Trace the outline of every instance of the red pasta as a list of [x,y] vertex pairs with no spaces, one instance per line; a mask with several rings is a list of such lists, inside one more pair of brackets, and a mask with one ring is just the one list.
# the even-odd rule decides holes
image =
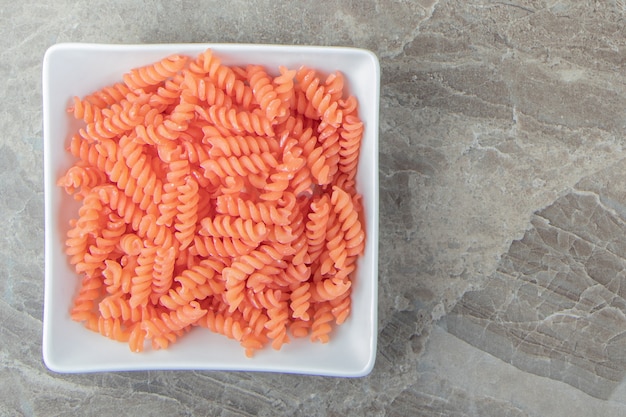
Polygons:
[[57,184],[81,203],[76,218],[70,221],[66,242],[67,258],[80,277],[80,287],[70,310],[70,317],[106,337],[127,343],[132,352],[168,348],[193,327],[205,328],[239,342],[248,356],[268,345],[278,350],[293,337],[309,337],[312,342],[329,342],[335,325],[341,325],[349,318],[356,265],[366,246],[361,204],[355,181],[364,126],[358,115],[358,100],[344,91],[346,81],[340,71],[324,76],[312,68],[268,68],[253,64],[243,67],[227,66],[209,49],[194,58],[176,55],[126,73],[119,82],[81,98],[75,96],[67,112],[83,124],[71,138],[67,149],[77,160],[59,179]]

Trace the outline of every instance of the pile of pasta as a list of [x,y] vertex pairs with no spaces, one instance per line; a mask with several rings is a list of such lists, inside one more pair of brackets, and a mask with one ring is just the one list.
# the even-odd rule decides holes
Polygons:
[[210,48],[197,56],[171,55],[153,64],[128,71],[119,82],[81,98],[75,97],[68,111],[80,122],[67,148],[77,160],[57,182],[80,203],[77,217],[70,221],[65,250],[82,283],[70,309],[71,318],[107,337],[127,343],[133,352],[166,348],[192,328],[202,327],[239,341],[248,356],[268,345],[278,350],[293,337],[308,337],[315,342],[327,342],[335,325],[341,325],[350,314],[352,284],[358,258],[363,254],[365,242],[361,197],[356,189],[355,178],[364,126],[359,117],[357,99],[344,92],[344,76],[339,72],[324,76],[312,68],[287,69],[281,66],[273,77],[262,65],[226,66]]

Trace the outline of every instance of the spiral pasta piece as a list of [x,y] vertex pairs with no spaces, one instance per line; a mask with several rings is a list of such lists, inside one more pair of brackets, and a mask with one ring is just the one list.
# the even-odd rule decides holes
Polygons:
[[152,158],[144,152],[143,146],[127,137],[120,138],[121,152],[123,158],[126,166],[130,168],[129,175],[136,181],[132,182],[143,191],[145,198],[140,199],[140,207],[145,210],[151,202],[157,204],[160,202],[163,184],[152,164]]
[[313,181],[315,184],[323,186],[329,184],[331,179],[330,175],[331,167],[327,164],[323,146],[318,143],[318,138],[312,134],[313,132],[310,127],[302,132],[299,139],[300,146],[303,148],[303,152],[307,157],[306,163]]
[[238,77],[236,73],[232,68],[222,65],[220,59],[214,55],[212,51],[209,49],[198,55],[197,59],[190,66],[190,70],[196,73],[208,75],[211,79],[215,81],[218,87],[225,91],[225,93],[234,98],[236,103],[245,108],[250,107],[254,97],[252,90],[242,79]]
[[172,285],[176,257],[178,248],[175,246],[159,246],[155,253],[153,271],[153,276],[151,288],[151,296],[156,295],[157,299],[159,295],[168,292]]
[[356,171],[359,157],[359,152],[363,131],[363,123],[355,115],[347,115],[340,131],[340,138],[339,142],[340,146],[339,154],[341,157],[339,164],[339,171],[347,175],[348,179],[352,179],[356,175]]
[[290,181],[294,178],[296,173],[304,166],[305,162],[303,158],[297,156],[297,152],[292,152],[292,149],[286,148],[286,149],[283,155],[282,163],[277,166],[276,172],[271,175],[267,184],[264,189],[264,193],[260,195],[261,200],[270,201],[275,201],[282,197],[283,193],[290,186]]
[[208,310],[206,314],[199,324],[207,328],[212,331],[223,335],[234,340],[241,341],[244,335],[245,326],[241,322],[241,321],[231,315],[220,313],[210,310]]
[[218,133],[207,127],[202,129],[205,136],[202,141],[211,147],[208,153],[208,157],[217,157],[222,156],[227,157],[234,156],[238,157],[245,156],[249,156],[253,154],[262,154],[269,153],[273,155],[279,151],[278,142],[270,138],[255,136],[229,136],[223,137]]
[[350,314],[352,302],[351,299],[351,288],[350,288],[340,296],[334,299],[329,301],[332,307],[331,312],[335,318],[335,324],[339,325],[343,324],[349,316]]
[[320,131],[318,135],[319,140],[323,149],[322,154],[325,160],[324,165],[328,167],[328,175],[332,181],[339,170],[339,163],[341,156],[339,153],[341,149],[340,136],[336,128],[330,126],[322,127],[320,124]]
[[157,224],[170,226],[173,220],[179,212],[178,207],[180,201],[181,189],[185,190],[185,179],[189,173],[190,169],[188,160],[181,159],[180,152],[173,152],[168,155],[169,161],[169,169],[167,173],[167,181],[163,186],[163,193],[161,197],[161,202],[158,206],[160,216],[157,220]]
[[115,249],[121,237],[125,233],[126,225],[119,217],[116,216],[108,222],[106,228],[102,229],[99,236],[96,236],[94,244],[90,245],[82,260],[76,264],[76,271],[85,273],[86,276],[93,276],[98,271],[102,271],[105,267],[105,261]]
[[213,218],[205,218],[201,220],[202,229],[199,234],[216,237],[222,237],[241,238],[253,242],[260,242],[268,235],[267,226],[263,223],[255,223],[252,219],[245,220],[239,217],[233,217],[226,215],[217,215]]
[[133,308],[130,304],[128,295],[121,292],[117,292],[103,298],[98,305],[98,307],[101,317],[105,319],[116,319],[121,320],[122,323],[127,322],[134,322],[141,321],[143,316],[142,308],[138,307]]
[[152,109],[158,109],[160,114],[163,110],[163,109],[176,104],[180,100],[183,90],[181,89],[182,75],[180,76],[175,76],[165,81],[162,85],[158,87],[155,93],[149,96],[149,103]]
[[[95,104],[87,100],[82,100],[78,97],[76,95],[73,99],[73,106],[68,108],[67,111],[72,114],[76,119],[80,119],[87,123],[93,123],[98,120],[103,120],[102,109],[103,106]],[[106,103],[103,104],[106,106]]]
[[76,222],[75,227],[83,234],[95,235],[99,229],[103,216],[103,206],[96,191],[92,190],[85,198],[82,205],[79,210],[78,214],[79,216]]
[[[178,140],[184,136],[184,132],[188,129],[190,124],[195,117],[195,103],[179,102],[166,117],[154,117],[152,123],[144,125],[137,125],[135,129],[135,133],[144,143],[152,145],[161,145],[173,142]],[[149,113],[144,117],[148,118]]]
[[167,348],[170,343],[174,342],[181,333],[180,332],[187,327],[198,322],[208,311],[202,309],[197,301],[191,301],[188,305],[167,313],[162,313],[159,317],[155,317],[148,320],[144,320],[141,324],[143,329],[146,333],[147,340],[153,339],[153,347],[157,349],[162,348]]
[[330,211],[330,199],[326,194],[317,200],[311,203],[311,210],[308,216],[309,220],[306,224],[306,235],[308,242],[308,247],[310,262],[315,262],[320,256],[325,246],[326,234]]
[[363,244],[365,237],[364,231],[357,211],[354,206],[354,202],[351,196],[345,191],[335,185],[331,198],[331,203],[334,207],[334,211],[338,214],[338,220],[341,225],[341,229],[344,233],[346,244],[347,256],[356,256],[360,254],[363,249]]
[[103,282],[106,287],[107,294],[115,294],[119,292],[125,294],[129,294],[136,264],[133,262],[132,264],[123,266],[117,261],[109,259],[104,261],[105,267],[101,273],[104,278]]
[[58,186],[63,187],[68,194],[75,194],[74,198],[81,201],[89,192],[93,188],[98,185],[106,183],[107,178],[105,173],[94,167],[87,165],[75,165],[68,169],[68,170],[57,182]]
[[329,324],[335,319],[332,313],[332,307],[327,300],[326,302],[315,303],[310,338],[313,341],[318,341],[322,343],[327,343],[330,338],[330,333],[333,327]]
[[255,298],[249,290],[245,295],[238,311],[241,311],[242,318],[247,325],[247,329],[253,336],[265,337],[265,325],[269,319],[266,309],[261,306],[254,298]]
[[280,75],[274,78],[272,82],[274,86],[274,90],[280,102],[280,107],[277,113],[282,114],[286,117],[290,117],[290,109],[293,105],[295,97],[294,92],[294,79],[296,75],[296,70],[290,70],[284,66],[279,66]]
[[196,235],[194,238],[194,244],[193,248],[194,252],[201,256],[206,257],[232,258],[238,256],[247,254],[256,248],[256,243],[251,241],[247,241],[243,239],[231,237],[222,237],[204,236]]
[[208,159],[201,164],[205,171],[205,175],[210,179],[213,174],[222,177],[234,177],[238,176],[243,177],[253,174],[257,174],[268,171],[269,167],[276,163],[276,159],[269,153],[264,153],[260,155],[254,154],[247,156],[246,155],[239,157],[234,156],[228,157],[218,157],[214,159]]
[[176,231],[175,236],[180,245],[180,250],[185,250],[193,241],[198,217],[197,213],[199,197],[198,190],[198,183],[190,177],[187,177],[184,184],[179,187],[178,192],[178,199],[179,203],[177,206],[178,211],[174,225]]
[[107,168],[112,163],[109,161],[115,161],[114,156],[109,154],[104,147],[95,145],[84,140],[80,135],[77,134],[72,136],[68,150],[69,150],[74,157],[79,158],[79,161],[87,166],[96,167],[101,173],[105,173]]
[[344,92],[343,92],[345,81],[344,77],[342,73],[338,71],[329,74],[325,81],[326,92],[331,95],[331,100],[338,102],[341,107],[341,100]]
[[290,340],[287,333],[289,320],[288,302],[275,300],[275,305],[267,309],[269,320],[265,323],[265,327],[268,331],[267,335],[272,341],[271,346],[278,351],[284,343],[289,343]]
[[80,290],[74,301],[70,314],[72,319],[78,321],[85,321],[91,327],[97,327],[97,321],[98,317],[95,312],[96,306],[102,294],[102,282],[100,277],[89,277],[85,276],[82,281]]
[[156,259],[156,253],[158,249],[156,246],[148,246],[143,248],[137,259],[138,264],[135,269],[135,276],[131,279],[130,302],[131,307],[144,306],[148,304],[149,298],[152,293],[152,276]]
[[239,257],[228,267],[223,270],[222,274],[225,280],[226,288],[225,297],[229,305],[229,313],[236,310],[245,297],[246,280],[256,272],[261,270],[265,267],[274,263],[273,259],[266,251],[260,250],[255,250],[250,253]]
[[328,278],[314,283],[314,289],[312,297],[315,301],[330,301],[339,298],[348,291],[351,286],[351,282],[347,280],[343,280],[337,277],[332,278]]
[[199,264],[186,269],[174,278],[174,282],[180,285],[177,287],[172,286],[167,293],[159,297],[159,304],[171,310],[175,310],[190,303],[195,300],[203,300],[216,294],[220,294],[224,292],[224,285],[222,281],[214,278],[216,274],[215,266],[203,259]]
[[277,205],[272,202],[256,202],[249,200],[244,200],[228,194],[217,196],[216,203],[216,213],[227,214],[234,217],[240,217],[245,220],[249,219],[258,223],[263,223],[267,225],[285,225],[289,224],[290,211]]
[[188,100],[190,96],[196,98],[207,105],[214,105],[230,107],[233,105],[232,98],[221,89],[209,78],[201,77],[201,76],[190,71],[186,71],[184,74],[184,80],[182,84],[183,89],[182,93]]
[[134,229],[138,229],[139,226],[146,213],[137,205],[114,185],[103,185],[97,187],[93,190],[98,196],[101,202],[107,205],[117,213],[127,224],[131,224]]
[[254,65],[248,67],[247,72],[247,76],[255,98],[261,109],[265,112],[265,116],[272,122],[276,117],[282,117],[286,114],[287,110],[284,106],[281,106],[282,102],[275,90],[271,79],[262,66]]
[[290,301],[291,299],[290,307],[292,311],[292,317],[300,319],[307,322],[310,318],[309,313],[311,293],[310,292],[310,283],[306,282],[302,285],[296,286],[292,291],[290,295]]
[[154,64],[134,69],[123,75],[124,82],[130,89],[135,90],[151,86],[158,85],[174,75],[184,67],[188,59],[187,57],[180,55],[172,55]]
[[101,138],[112,138],[129,132],[134,130],[135,126],[142,124],[146,115],[152,109],[147,103],[150,97],[144,94],[137,97],[132,101],[124,100],[117,104],[112,105],[111,108],[106,108],[101,110],[99,115],[93,119],[93,121],[87,124],[86,131],[94,137]]
[[[309,104],[314,110],[323,123],[338,127],[342,120],[343,113],[337,100],[337,90],[340,84],[342,89],[343,83],[341,80],[333,84],[333,78],[326,86],[322,83],[316,71],[303,66],[296,74],[296,78],[300,84],[299,84]],[[310,113],[311,111],[307,109],[304,113]],[[331,89],[331,92],[326,91]]]
[[81,229],[76,227],[76,219],[72,219],[69,224],[71,228],[67,232],[65,243],[65,252],[69,259],[68,260],[71,266],[82,262],[86,254],[89,243],[89,235],[83,233]]
[[193,280],[198,285],[205,283],[210,283],[212,290],[216,293],[222,293],[224,288],[223,281],[221,275],[224,268],[224,264],[216,260],[210,259],[204,259],[197,265],[185,271],[174,280],[182,285],[189,284],[189,279]]
[[121,101],[130,93],[130,89],[123,83],[116,83],[113,85],[107,86],[84,97],[83,101],[92,105],[99,107],[101,109],[112,105]]
[[208,121],[218,126],[228,130],[236,134],[251,134],[273,136],[274,134],[271,122],[267,117],[259,112],[247,112],[237,111],[237,109],[214,105],[209,107],[208,111],[202,112],[202,116]]

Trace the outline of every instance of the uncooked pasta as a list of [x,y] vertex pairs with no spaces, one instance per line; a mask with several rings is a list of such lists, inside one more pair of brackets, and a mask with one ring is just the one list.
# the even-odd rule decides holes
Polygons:
[[226,66],[210,48],[194,58],[176,54],[122,75],[121,81],[83,97],[74,97],[68,112],[83,124],[70,139],[68,149],[76,161],[57,182],[81,204],[76,217],[70,221],[66,242],[67,257],[81,281],[70,312],[71,318],[111,339],[127,343],[133,352],[166,348],[194,327],[207,329],[238,341],[248,356],[268,345],[278,350],[293,337],[307,337],[314,342],[329,342],[333,328],[349,318],[352,288],[357,262],[365,247],[362,206],[355,180],[364,125],[358,115],[358,100],[346,93],[344,76],[338,72],[325,75],[312,68],[266,68],[260,65]]

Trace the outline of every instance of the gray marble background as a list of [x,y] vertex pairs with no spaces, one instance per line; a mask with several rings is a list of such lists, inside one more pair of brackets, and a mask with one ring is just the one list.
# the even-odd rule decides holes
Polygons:
[[[45,2],[0,0],[0,218],[4,219],[0,242],[0,416],[105,416],[109,415],[222,416],[557,416],[626,416],[626,154],[624,132],[626,121],[626,2],[619,0],[486,0],[244,1],[56,1]],[[113,43],[234,42],[355,46],[372,50],[380,57],[382,73],[380,128],[380,194],[379,347],[375,369],[367,378],[347,379],[260,373],[193,372],[150,372],[61,375],[47,371],[41,357],[43,285],[43,189],[41,89],[42,56],[49,45],[68,41]]]

